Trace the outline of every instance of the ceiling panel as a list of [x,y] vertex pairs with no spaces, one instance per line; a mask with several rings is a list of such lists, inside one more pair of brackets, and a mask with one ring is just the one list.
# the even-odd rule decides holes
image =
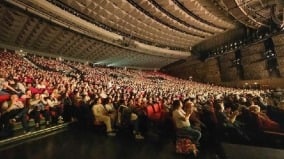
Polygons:
[[[221,35],[226,35],[226,32],[246,26],[256,29],[259,27],[268,25],[268,20],[271,15],[271,7],[275,2],[277,14],[276,18],[283,18],[283,0],[266,1],[260,0],[49,0],[45,1],[25,0],[13,0],[14,3],[27,5],[35,10],[32,11],[48,15],[44,18],[40,18],[26,9],[21,9],[5,2],[0,4],[0,19],[2,23],[0,26],[0,42],[11,45],[47,52],[61,56],[68,56],[85,60],[111,65],[141,67],[154,67],[158,68],[185,57],[183,56],[176,57],[163,54],[150,55],[149,52],[143,52],[133,46],[127,48],[116,41],[111,42],[106,42],[100,39],[104,38],[99,32],[93,33],[91,27],[85,29],[81,23],[77,23],[68,19],[66,15],[71,15],[82,20],[92,27],[98,27],[121,36],[133,43],[137,42],[158,47],[165,50],[180,50],[187,52],[191,48],[203,42]],[[66,13],[65,17],[57,17],[55,13],[50,10],[56,8],[62,12]],[[40,2],[49,3],[50,9],[35,5]],[[66,26],[55,24],[53,18],[65,22]],[[127,41],[122,40],[125,44]]]
[[[20,48],[24,48],[42,52],[45,52],[59,56],[64,56],[73,58],[86,60],[90,62],[100,63],[106,65],[151,68],[159,68],[179,59],[173,58],[151,55],[127,49],[92,38],[83,35],[62,27],[51,23],[43,19],[31,15],[24,11],[0,4],[0,16],[3,24],[0,27],[0,37],[6,37],[4,38],[0,38],[0,43],[16,46],[18,45]],[[136,28],[133,24],[131,27]]]

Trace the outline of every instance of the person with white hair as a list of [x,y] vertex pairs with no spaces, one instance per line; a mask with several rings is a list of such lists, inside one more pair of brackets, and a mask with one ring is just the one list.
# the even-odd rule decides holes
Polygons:
[[251,105],[249,108],[250,112],[254,113],[255,114],[257,118],[258,124],[259,127],[264,130],[268,130],[279,131],[281,129],[279,124],[276,122],[270,119],[265,113],[261,112],[261,110],[260,106],[256,105]]

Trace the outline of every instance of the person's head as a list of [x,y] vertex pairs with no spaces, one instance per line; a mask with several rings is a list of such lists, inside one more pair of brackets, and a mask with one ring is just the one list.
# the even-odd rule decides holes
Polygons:
[[107,100],[107,104],[114,102],[113,101],[112,97],[108,97]]
[[87,95],[86,95],[83,97],[83,101],[86,102],[90,101],[90,97]]
[[55,93],[51,93],[50,97],[52,98],[56,98],[56,94]]
[[149,97],[148,102],[150,104],[154,103],[153,102],[153,98],[151,97]]
[[40,100],[40,95],[41,94],[38,93],[34,94],[34,99],[38,100],[39,98]]
[[260,107],[257,105],[251,105],[249,108],[250,111],[254,113],[259,113],[260,111]]
[[147,98],[143,98],[142,100],[142,104],[147,104]]
[[49,93],[47,89],[42,93],[45,94],[46,97],[49,97]]
[[96,103],[97,104],[101,104],[102,102],[102,98],[98,97],[100,98],[97,98]]
[[128,101],[128,105],[131,106],[135,105],[134,104],[134,100],[133,99],[129,99]]
[[174,100],[173,103],[173,110],[179,109],[182,108],[182,102],[179,100]]
[[137,102],[135,102],[139,105],[143,104],[142,103],[142,98],[137,98]]
[[18,100],[19,98],[17,94],[13,94],[13,96],[12,94],[10,98],[13,103],[14,100],[14,102]]
[[184,107],[184,111],[187,112],[192,112],[194,108],[194,103],[193,103],[189,101],[187,101],[186,103],[185,101]]
[[31,96],[32,96],[32,94],[31,90],[27,90],[26,93],[26,95]]

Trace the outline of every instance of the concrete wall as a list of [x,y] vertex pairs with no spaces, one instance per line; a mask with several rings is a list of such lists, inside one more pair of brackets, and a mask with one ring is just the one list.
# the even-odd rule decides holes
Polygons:
[[170,67],[166,69],[166,72],[174,76],[181,77],[179,78],[188,79],[191,75],[193,80],[206,83],[214,83],[220,85],[231,87],[246,87],[279,88],[277,87],[284,88],[284,34],[279,34],[279,35],[272,37],[273,42],[275,51],[277,55],[278,69],[280,73],[280,77],[275,77],[271,75],[267,66],[267,61],[265,58],[264,52],[266,51],[263,41],[254,44],[243,48],[240,50],[242,58],[241,62],[243,70],[243,76],[241,76],[240,71],[233,63],[235,56],[235,52],[233,51],[227,53],[221,56],[214,58],[207,59],[206,61],[200,61],[197,57],[193,56],[189,57],[184,63],[175,65]]
[[199,60],[197,57],[193,56],[192,56],[187,59],[186,60],[184,63],[172,66],[169,68],[167,68],[166,72],[171,75],[179,77],[185,79],[189,79],[189,77],[192,77],[192,80],[201,82],[210,83],[217,83],[221,82],[220,75],[220,73],[217,60],[214,58],[208,59],[205,61],[204,62]]

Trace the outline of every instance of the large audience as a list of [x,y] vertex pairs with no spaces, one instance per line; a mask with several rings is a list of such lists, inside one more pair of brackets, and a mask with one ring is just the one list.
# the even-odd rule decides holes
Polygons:
[[[158,72],[96,66],[59,59],[55,59],[31,55],[22,56],[12,52],[0,52],[0,100],[1,106],[0,117],[1,131],[12,132],[14,123],[21,122],[25,133],[32,131],[27,120],[34,119],[36,129],[40,129],[42,119],[47,126],[63,122],[77,121],[84,126],[105,125],[107,136],[116,136],[115,130],[126,125],[131,127],[135,139],[143,139],[144,133],[150,130],[148,122],[153,122],[157,126],[162,126],[160,130],[165,131],[166,125],[173,125],[175,131],[181,131],[188,134],[198,144],[200,138],[206,133],[214,134],[222,138],[227,137],[231,140],[250,142],[255,132],[266,131],[274,131],[281,132],[284,125],[283,115],[284,107],[281,92],[276,93],[269,90],[253,90],[233,88],[228,88],[185,80],[174,77]],[[149,111],[155,105],[159,105],[160,110],[153,109],[156,114],[158,110],[160,115],[154,119],[150,116]]]

